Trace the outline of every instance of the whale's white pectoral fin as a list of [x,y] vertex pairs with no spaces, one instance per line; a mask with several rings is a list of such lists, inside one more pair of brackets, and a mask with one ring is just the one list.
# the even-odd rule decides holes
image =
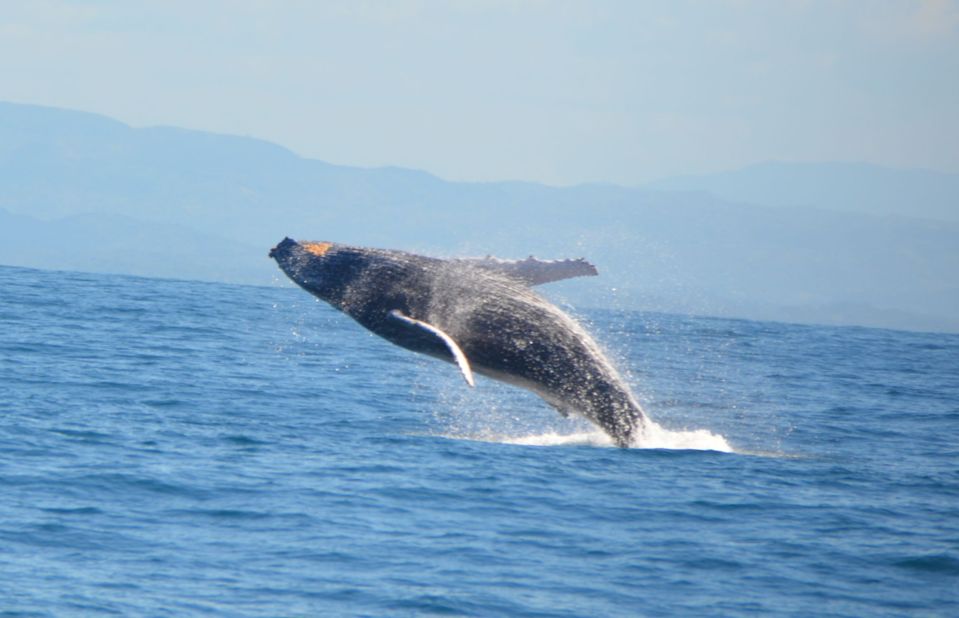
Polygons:
[[410,317],[403,314],[397,310],[393,310],[388,314],[391,318],[399,320],[409,325],[413,326],[441,339],[453,356],[467,383],[471,388],[475,386],[473,375],[467,358],[457,343],[446,333],[440,329],[430,324]]

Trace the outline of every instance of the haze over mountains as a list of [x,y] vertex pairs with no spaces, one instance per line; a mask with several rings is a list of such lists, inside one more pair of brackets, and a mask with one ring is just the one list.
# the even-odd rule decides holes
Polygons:
[[601,184],[559,188],[524,182],[478,183],[448,182],[424,172],[394,168],[359,169],[302,158],[286,149],[260,140],[163,127],[133,128],[100,115],[0,102],[0,264],[264,284],[280,280],[266,251],[284,236],[389,247],[445,255],[587,257],[600,268],[601,277],[549,285],[550,294],[583,306],[630,308],[789,321],[848,324],[959,332],[959,175],[848,164],[764,164],[725,174],[669,179],[636,189]]
[[949,174],[919,169],[896,169],[863,164],[837,163],[795,163],[767,162],[731,172],[707,175],[670,178],[651,183],[646,187],[667,190],[704,191],[722,199],[778,207],[810,207],[874,215],[897,215],[959,222],[959,174]]

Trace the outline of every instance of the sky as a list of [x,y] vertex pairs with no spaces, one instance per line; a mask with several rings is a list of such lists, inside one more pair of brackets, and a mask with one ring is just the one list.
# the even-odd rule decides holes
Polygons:
[[557,185],[604,182],[633,186],[664,177],[731,170],[763,161],[848,161],[959,172],[959,0],[842,0],[581,1],[365,1],[173,0],[130,2],[119,0],[0,0],[0,100],[100,112],[134,126],[168,125],[261,138],[286,146],[301,155],[337,164],[369,167],[391,165],[425,170],[451,180],[525,180]]

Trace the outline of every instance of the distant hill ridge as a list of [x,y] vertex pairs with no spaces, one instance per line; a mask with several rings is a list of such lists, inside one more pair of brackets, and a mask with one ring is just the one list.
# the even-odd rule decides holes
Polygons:
[[704,191],[723,199],[776,207],[814,207],[832,210],[877,215],[896,215],[959,222],[959,175],[920,169],[897,169],[861,163],[800,163],[766,162],[729,172],[707,175],[676,177],[650,183],[645,187],[663,190],[693,190]]
[[[448,255],[587,257],[600,267],[601,278],[550,285],[546,291],[577,304],[794,321],[959,331],[959,225],[954,214],[959,195],[954,175],[841,164],[766,164],[724,175],[669,180],[639,188],[596,184],[559,188],[524,182],[451,183],[425,172],[395,168],[358,169],[300,157],[286,148],[257,139],[164,127],[135,128],[95,114],[0,102],[0,264],[268,284],[275,280],[275,269],[266,258],[267,249],[284,236],[331,240]],[[885,201],[873,197],[882,186]]]

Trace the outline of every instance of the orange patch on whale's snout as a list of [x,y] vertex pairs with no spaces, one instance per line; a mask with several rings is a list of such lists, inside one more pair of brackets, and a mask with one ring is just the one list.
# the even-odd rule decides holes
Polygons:
[[316,256],[321,257],[326,254],[333,245],[331,242],[321,242],[317,243],[311,242],[303,243],[302,246],[305,250]]

